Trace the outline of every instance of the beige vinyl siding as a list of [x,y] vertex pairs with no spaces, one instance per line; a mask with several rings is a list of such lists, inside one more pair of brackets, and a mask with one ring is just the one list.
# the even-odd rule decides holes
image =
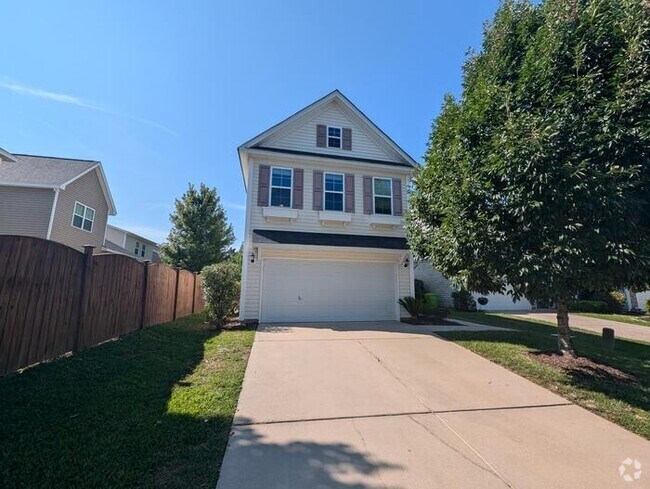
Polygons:
[[[376,135],[371,136],[358,124],[344,114],[344,109],[338,102],[334,101],[325,106],[323,111],[315,115],[306,123],[301,122],[299,127],[289,127],[260,144],[261,146],[282,149],[330,154],[387,161],[401,161],[393,151],[385,147],[385,143],[379,140]],[[352,150],[345,150],[338,148],[316,147],[316,127],[319,123],[328,126],[352,128]]]
[[441,306],[450,307],[454,304],[451,295],[453,290],[450,281],[445,278],[441,273],[434,269],[428,261],[418,262],[414,270],[415,279],[422,280],[427,291],[438,295]]
[[[378,252],[342,250],[310,250],[308,246],[303,249],[276,249],[264,248],[258,251],[258,257],[254,263],[248,263],[248,268],[246,284],[246,301],[242,318],[248,320],[258,320],[260,307],[261,271],[264,258],[280,258],[307,259],[366,262],[370,261],[395,263],[398,271],[398,291],[399,297],[410,295],[410,272],[408,267],[404,267],[402,259],[407,251],[395,252]],[[407,314],[402,311],[403,316]]]
[[47,231],[55,192],[51,189],[1,186],[0,191],[0,234],[9,235],[19,235],[37,237],[45,239],[47,235]]
[[[108,214],[108,206],[102,190],[97,172],[93,170],[67,185],[66,189],[60,191],[55,213],[51,236],[52,240],[60,242],[77,249],[82,250],[84,245],[94,245],[97,253],[103,245]],[[73,227],[72,222],[75,200],[94,209],[95,215],[92,232],[87,231]]]
[[[344,234],[373,235],[401,237],[406,236],[403,226],[396,229],[375,228],[370,225],[370,215],[363,214],[363,175],[369,176],[391,178],[398,178],[402,180],[403,211],[405,215],[407,208],[407,187],[411,169],[401,170],[388,166],[377,165],[367,168],[352,165],[328,166],[307,162],[298,164],[291,162],[252,159],[252,170],[253,176],[249,191],[253,193],[251,202],[253,203],[248,210],[250,214],[250,230],[259,229],[269,229],[306,232],[314,232]],[[263,215],[263,207],[256,205],[260,164],[304,169],[304,186],[303,209],[298,209],[298,218],[292,223],[274,221],[268,222]],[[322,225],[319,220],[319,211],[313,211],[313,169],[328,172],[348,173],[355,175],[355,212],[350,214],[353,221],[345,226]]]

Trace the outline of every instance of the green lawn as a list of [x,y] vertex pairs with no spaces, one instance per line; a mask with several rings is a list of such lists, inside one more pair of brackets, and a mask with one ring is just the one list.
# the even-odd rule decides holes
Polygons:
[[641,316],[628,315],[620,314],[610,314],[588,313],[584,313],[571,313],[576,315],[608,320],[621,322],[638,325],[645,326],[650,326],[650,315],[646,314]]
[[625,382],[603,374],[591,375],[575,372],[569,372],[542,363],[530,357],[527,352],[554,351],[557,339],[551,336],[556,331],[554,326],[532,321],[505,318],[495,314],[483,313],[464,313],[454,312],[451,317],[486,324],[514,329],[510,332],[455,332],[437,333],[513,371],[606,418],[650,440],[650,345],[617,339],[614,352],[604,350],[599,335],[575,332],[574,345],[578,354],[616,368],[636,378],[635,382]]
[[254,334],[252,330],[226,331],[218,335],[205,329],[202,316],[198,315],[148,329],[88,350],[74,356],[38,366],[0,381],[0,488],[37,487],[41,488],[72,487],[104,488],[155,487],[213,488],[216,483]]

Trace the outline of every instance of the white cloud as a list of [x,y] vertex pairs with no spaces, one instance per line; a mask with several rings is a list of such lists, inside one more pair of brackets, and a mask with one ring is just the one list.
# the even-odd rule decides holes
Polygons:
[[238,203],[230,202],[224,202],[224,206],[228,209],[236,210],[240,211],[244,211],[246,210],[246,206],[247,205]]
[[0,87],[21,95],[34,97],[75,106],[129,119],[161,130],[173,136],[177,136],[177,133],[163,125],[150,120],[118,112],[89,101],[84,100],[78,97],[71,95],[48,91],[43,89],[31,87],[5,79],[0,79]]

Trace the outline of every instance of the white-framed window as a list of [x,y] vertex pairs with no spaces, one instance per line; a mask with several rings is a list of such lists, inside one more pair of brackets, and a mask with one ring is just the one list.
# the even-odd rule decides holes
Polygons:
[[272,167],[271,172],[270,206],[283,207],[291,208],[292,204],[292,192],[293,170],[290,168]]
[[342,127],[328,126],[327,129],[327,146],[331,148],[342,148]]
[[339,173],[326,173],[324,175],[324,209],[327,211],[344,211],[344,175]]
[[145,255],[146,250],[146,246],[143,242],[141,249],[141,257],[144,257]]
[[139,255],[140,251],[140,245],[139,241],[136,241],[135,244],[134,251],[134,255],[137,256]]
[[95,210],[88,206],[77,201],[74,207],[73,216],[71,225],[76,228],[89,232],[92,232],[95,214]]
[[375,177],[373,180],[373,192],[374,214],[383,214],[392,215],[392,180],[388,178],[381,178]]

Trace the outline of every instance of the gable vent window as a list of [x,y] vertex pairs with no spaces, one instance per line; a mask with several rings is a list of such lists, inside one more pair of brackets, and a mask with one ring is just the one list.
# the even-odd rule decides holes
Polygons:
[[340,127],[336,127],[328,126],[328,137],[327,141],[328,147],[333,148],[341,148],[342,138],[342,130]]
[[270,204],[271,206],[291,208],[292,188],[292,180],[293,174],[292,169],[284,168],[272,168],[271,177],[271,193]]
[[81,229],[88,232],[92,232],[95,214],[95,210],[79,202],[75,202],[75,204],[72,222],[72,226],[76,228]]
[[325,173],[324,176],[325,180],[324,205],[324,209],[328,211],[343,211],[344,189],[344,175],[335,173]]

